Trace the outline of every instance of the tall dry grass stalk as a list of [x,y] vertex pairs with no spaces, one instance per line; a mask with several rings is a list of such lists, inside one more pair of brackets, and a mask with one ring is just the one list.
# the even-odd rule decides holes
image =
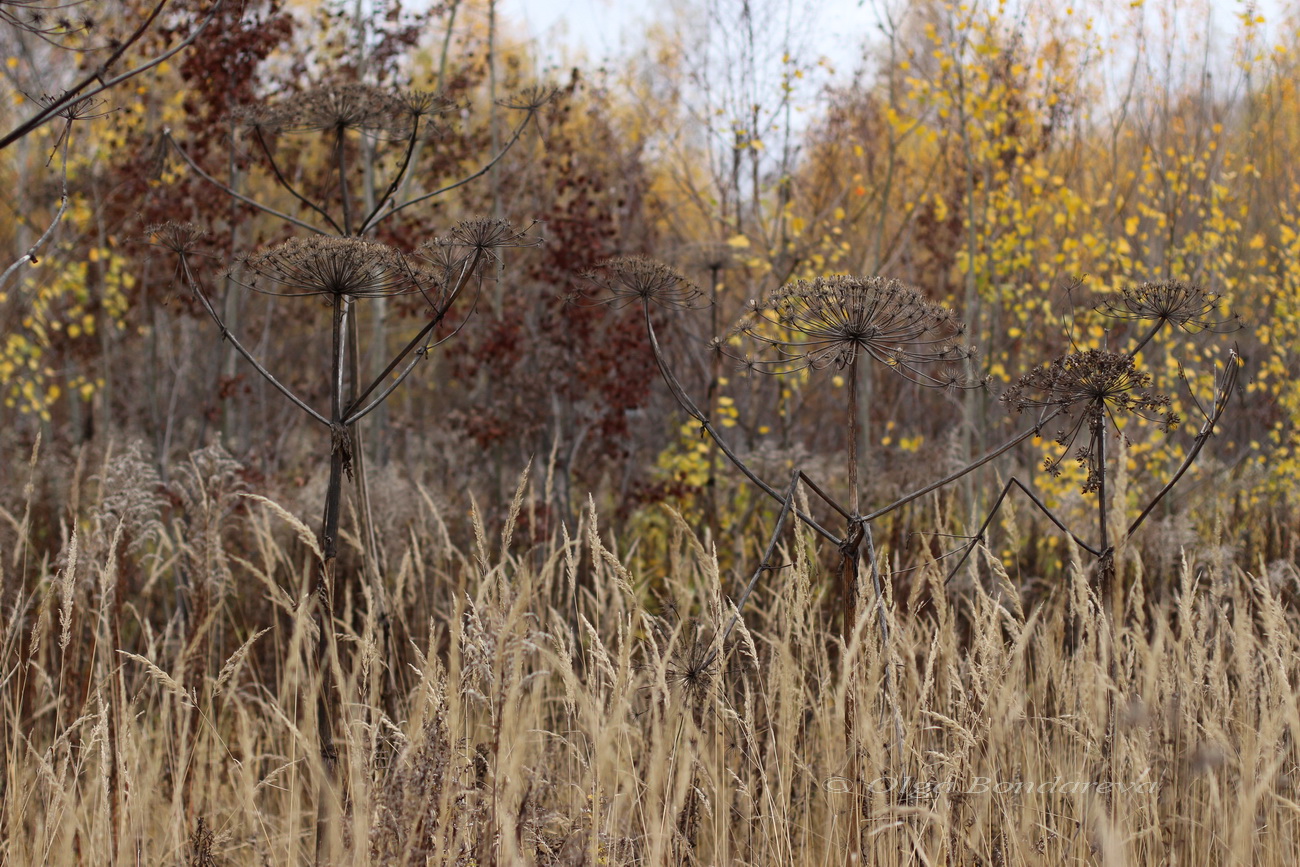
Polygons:
[[[1129,556],[1125,617],[1107,618],[1077,556],[1071,584],[1027,609],[1003,565],[980,549],[988,580],[953,595],[940,564],[928,564],[914,585],[932,601],[901,616],[887,570],[881,575],[891,640],[887,658],[870,627],[836,648],[822,598],[833,563],[806,527],[786,535],[742,620],[722,639],[733,608],[713,554],[675,517],[662,572],[636,574],[629,546],[587,510],[576,527],[531,550],[511,534],[539,482],[525,482],[501,522],[472,517],[474,544],[459,550],[449,540],[456,523],[427,492],[385,579],[400,652],[385,653],[377,605],[361,591],[343,601],[334,626],[346,651],[331,658],[343,716],[337,796],[323,787],[313,704],[320,674],[303,662],[313,642],[311,534],[269,503],[241,497],[234,507],[159,520],[149,545],[132,547],[124,518],[80,515],[60,557],[13,565],[0,636],[0,864],[300,864],[312,858],[318,797],[337,797],[334,847],[349,864],[842,864],[851,853],[871,864],[1296,863],[1299,858],[1300,616],[1292,605],[1300,584],[1296,571],[1251,574],[1214,558],[1154,576]],[[196,575],[181,594],[193,598],[211,580],[201,634],[192,609],[170,604],[177,570],[224,562],[228,573]],[[857,704],[864,749],[856,785],[842,738],[843,705]],[[905,751],[893,749],[895,719],[882,694],[886,670],[893,674]],[[400,687],[395,716],[378,702],[388,677]],[[347,536],[340,556],[362,556]]]

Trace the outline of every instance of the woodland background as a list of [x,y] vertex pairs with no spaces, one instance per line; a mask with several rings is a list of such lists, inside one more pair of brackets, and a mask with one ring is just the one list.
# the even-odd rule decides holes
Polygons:
[[[1096,302],[1142,280],[1185,279],[1217,293],[1245,325],[1230,336],[1184,334],[1142,358],[1183,416],[1194,418],[1187,382],[1203,396],[1233,341],[1245,362],[1237,396],[1200,462],[1134,543],[1154,602],[1212,594],[1203,618],[1170,633],[1134,626],[1142,651],[1084,692],[1101,697],[1151,659],[1176,667],[1172,635],[1208,646],[1233,633],[1242,671],[1294,638],[1300,407],[1300,19],[1266,20],[1248,3],[1216,15],[1174,1],[1060,4],[910,0],[861,6],[871,34],[855,67],[832,71],[821,47],[839,35],[802,29],[796,1],[684,0],[618,61],[545,67],[491,0],[432,3],[225,0],[200,39],[159,66],[110,89],[71,123],[57,117],[2,146],[4,266],[36,251],[0,279],[0,609],[5,617],[6,790],[45,781],[80,818],[62,830],[11,810],[3,815],[11,864],[42,850],[74,862],[99,845],[129,858],[151,817],[121,792],[130,767],[173,799],[164,817],[174,857],[215,857],[199,817],[219,816],[217,851],[294,854],[310,796],[265,814],[290,818],[252,843],[229,830],[265,782],[248,764],[241,805],[193,794],[177,768],[147,765],[145,733],[102,769],[102,803],[82,789],[78,744],[107,742],[159,713],[171,761],[201,755],[215,769],[230,755],[216,695],[247,661],[253,680],[280,694],[297,677],[290,638],[246,656],[259,628],[306,621],[277,581],[298,574],[309,543],[272,529],[248,492],[269,498],[314,527],[325,485],[318,432],[227,345],[146,228],[171,219],[206,228],[199,265],[228,325],[301,396],[325,404],[325,305],[246,293],[224,276],[239,256],[293,236],[294,227],[222,195],[176,157],[164,129],[209,173],[239,191],[274,194],[239,111],[332,82],[434,90],[455,101],[416,150],[414,184],[430,190],[501,160],[479,178],[385,222],[375,238],[406,250],[471,216],[503,217],[546,238],[540,247],[506,250],[475,308],[455,311],[439,335],[459,329],[364,426],[381,570],[415,595],[399,632],[429,653],[496,640],[465,619],[464,594],[510,639],[480,653],[533,653],[520,599],[560,592],[558,539],[583,539],[593,624],[587,654],[628,614],[598,588],[617,585],[645,616],[721,614],[718,592],[752,570],[776,510],[741,484],[660,381],[637,308],[596,304],[585,272],[611,257],[645,253],[676,267],[714,302],[705,310],[656,312],[658,330],[689,389],[756,468],[778,480],[796,465],[842,495],[844,378],[748,376],[707,349],[755,299],[796,277],[880,273],[909,282],[965,319],[986,390],[921,392],[882,369],[868,383],[862,420],[867,504],[888,502],[1021,429],[997,397],[1019,375],[1073,348],[1120,346],[1134,334],[1092,312]],[[1013,504],[989,539],[1020,620],[1008,639],[987,596],[941,627],[954,691],[976,680],[984,711],[934,706],[971,730],[1021,682],[1027,610],[1071,582],[1071,551],[1054,528]],[[887,518],[877,530],[899,615],[943,603],[909,565],[957,546],[1008,475],[1018,474],[1066,518],[1088,513],[1075,466],[1058,479],[1040,470],[1050,436]],[[149,16],[154,4],[85,2],[31,26],[33,3],[11,1],[0,33],[0,130],[15,130]],[[1034,825],[946,823],[928,851],[968,852],[950,863],[1005,863],[1014,838],[1082,858],[1194,840],[1183,852],[1284,853],[1295,842],[1293,801],[1268,808],[1292,822],[1274,847],[1227,785],[1176,816],[1152,801],[1154,837],[1035,835]],[[594,831],[603,789],[588,792],[563,834],[531,815],[521,771],[499,797],[539,864],[575,839],[592,861],[706,857],[699,797],[721,805],[728,759],[714,757],[608,821],[650,826],[654,803],[680,836]],[[1243,712],[1216,740],[1204,721],[1250,705],[1228,676],[1203,707],[1176,703],[1202,675],[1160,693],[1200,721],[1197,738],[1161,740],[1170,763],[1232,769],[1234,786],[1250,780],[1258,720]],[[841,852],[840,825],[817,818],[743,845],[715,831],[710,856],[777,863],[802,851]],[[1192,442],[1196,424],[1167,435],[1134,425],[1127,446],[1127,497],[1158,490]],[[122,69],[176,47],[212,6],[198,0],[171,0],[119,62]],[[399,347],[425,314],[419,299],[392,297],[371,305],[361,327],[374,346]],[[918,621],[901,627],[895,653],[916,670],[899,687],[927,709],[929,632]],[[1280,661],[1267,687],[1278,752],[1294,767],[1292,672]],[[485,538],[504,531],[501,561],[539,570],[517,597],[493,583]],[[830,689],[836,652],[820,645],[807,669],[761,688]],[[464,864],[485,814],[480,804],[441,841]],[[787,744],[770,768],[806,762],[808,793],[834,768]],[[773,647],[814,646],[817,627],[772,622]],[[300,150],[293,178],[308,188],[327,172],[326,153]],[[105,664],[100,645],[159,662],[148,677]],[[270,728],[233,748],[277,757],[293,752]],[[1240,816],[1237,836],[1174,829],[1178,822]],[[556,92],[533,116],[510,107],[511,96],[537,84]],[[1243,650],[1253,603],[1272,594],[1253,652]],[[1100,676],[1071,655],[1052,659],[1064,679]],[[394,661],[388,697],[423,688]],[[469,748],[449,777],[475,778],[480,761]],[[838,718],[825,711],[818,749],[829,756]],[[675,755],[682,741],[655,728],[646,741]],[[809,542],[796,558],[805,581],[819,558]],[[577,690],[601,665],[570,660]],[[364,686],[378,657],[366,656],[347,684]],[[981,734],[1014,751],[1016,726]],[[1074,755],[1047,745],[1041,774]],[[202,591],[203,630],[186,632]],[[361,160],[356,171],[380,175],[392,165]],[[826,614],[801,596],[808,625]],[[166,712],[140,708],[151,688]]]
[[[99,116],[74,123],[68,138],[67,209],[38,261],[9,275],[0,295],[4,451],[25,456],[38,432],[68,471],[44,478],[55,503],[83,446],[142,444],[165,482],[170,460],[217,441],[286,497],[319,476],[303,452],[304,422],[216,334],[143,230],[161,220],[191,220],[209,231],[210,277],[294,229],[228,199],[186,169],[160,138],[168,128],[206,170],[242,191],[267,188],[266,171],[231,112],[329,80],[439,90],[459,102],[416,155],[421,184],[477,171],[515,131],[519,115],[495,102],[534,83],[560,90],[489,174],[387,224],[378,238],[407,249],[471,215],[540,222],[546,245],[511,257],[469,323],[371,424],[376,467],[428,480],[446,496],[507,494],[527,458],[554,456],[558,481],[547,509],[570,520],[590,492],[624,520],[662,499],[709,512],[713,532],[743,519],[695,431],[679,428],[631,312],[571,304],[587,270],[611,256],[645,253],[671,264],[717,300],[707,313],[673,322],[678,352],[744,450],[781,461],[812,460],[841,446],[824,415],[842,400],[843,382],[750,381],[705,360],[704,340],[724,333],[750,300],[795,277],[883,273],[917,285],[965,319],[991,389],[976,398],[929,398],[878,373],[866,426],[877,497],[909,489],[919,467],[958,462],[1016,424],[995,401],[1002,385],[1069,348],[1117,344],[1087,312],[1096,297],[1144,280],[1186,278],[1218,293],[1249,325],[1236,336],[1250,382],[1213,448],[1216,508],[1241,529],[1245,562],[1289,553],[1297,462],[1296,291],[1300,291],[1295,26],[1240,8],[1230,30],[1213,26],[1207,12],[1142,3],[1031,11],[1001,4],[905,3],[860,11],[880,23],[856,69],[830,77],[817,47],[827,34],[800,32],[797,3],[702,3],[657,26],[618,65],[539,69],[523,38],[487,4],[308,4],[243,2],[226,7],[197,46],[104,96]],[[60,205],[60,118],[5,148],[8,247],[16,260],[49,225]],[[324,352],[313,317],[227,286],[222,312],[273,369],[315,398],[302,362]],[[5,123],[16,127],[37,100],[98,59],[7,29]],[[1175,365],[1205,375],[1216,350],[1194,341],[1148,361],[1163,389],[1182,398]],[[1145,484],[1177,464],[1181,440],[1157,443],[1138,435],[1131,447]],[[179,4],[133,50],[147,59],[181,36],[198,9]],[[373,315],[373,336],[395,343],[418,306],[396,300]],[[3,489],[16,498],[23,485],[17,460],[5,461]],[[1040,479],[1057,505],[1073,484]],[[108,16],[95,38],[128,24]],[[1025,450],[1022,476],[1038,462]]]

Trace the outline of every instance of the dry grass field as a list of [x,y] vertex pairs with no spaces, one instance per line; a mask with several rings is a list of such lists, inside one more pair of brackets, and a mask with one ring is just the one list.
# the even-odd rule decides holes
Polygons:
[[[77,469],[59,556],[36,554],[52,541],[26,538],[32,515],[6,514],[0,717],[0,864],[294,865],[326,860],[347,864],[750,865],[1295,864],[1300,857],[1298,770],[1300,624],[1290,600],[1300,588],[1295,571],[1251,574],[1220,558],[1184,556],[1170,574],[1145,574],[1136,555],[1120,559],[1130,587],[1120,622],[1102,614],[1078,560],[1069,580],[1025,609],[1001,564],[989,556],[944,591],[942,567],[929,563],[909,582],[914,599],[884,599],[892,634],[884,649],[869,598],[852,644],[839,647],[827,625],[825,552],[805,530],[787,533],[779,556],[723,648],[715,645],[731,599],[712,550],[676,515],[660,566],[638,575],[624,541],[589,509],[576,527],[528,547],[511,534],[528,516],[535,479],[523,487],[490,536],[478,515],[446,515],[426,490],[384,534],[382,598],[356,584],[335,612],[330,653],[338,695],[339,769],[332,784],[317,750],[310,592],[317,555],[312,529],[244,484],[230,458],[208,449],[176,469],[168,504],[139,456],[127,451],[100,470]],[[340,574],[366,574],[356,539],[345,539]],[[846,748],[845,704],[856,695],[858,759]],[[452,544],[454,522],[473,533],[467,548]]]

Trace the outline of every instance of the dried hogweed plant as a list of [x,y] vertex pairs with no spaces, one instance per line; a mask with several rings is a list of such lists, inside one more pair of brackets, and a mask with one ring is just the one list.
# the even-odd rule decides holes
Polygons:
[[[318,296],[330,307],[330,362],[325,375],[331,402],[327,410],[314,407],[271,372],[223,323],[192,263],[202,232],[188,224],[168,223],[149,229],[153,242],[177,255],[180,275],[231,345],[282,395],[329,432],[330,473],[319,539],[321,565],[318,585],[321,671],[327,671],[328,643],[333,607],[343,476],[351,475],[359,454],[352,434],[358,421],[379,406],[409,376],[419,362],[437,343],[430,336],[471,286],[479,287],[483,264],[502,246],[523,246],[535,240],[501,220],[474,220],[461,223],[445,238],[429,242],[410,255],[387,245],[358,238],[321,237],[296,238],[240,260],[229,274],[234,285],[280,297]],[[357,304],[363,300],[419,293],[428,304],[428,319],[378,376],[368,382],[356,377],[356,367],[348,365]],[[323,709],[321,722],[322,740],[329,738],[332,714]],[[327,765],[337,760],[332,741],[321,748]]]
[[[919,385],[963,388],[978,385],[953,374],[953,367],[971,358],[972,350],[962,344],[963,327],[953,313],[906,284],[885,278],[834,277],[792,282],[755,305],[726,338],[713,341],[714,352],[727,355],[731,337],[747,339],[756,347],[756,353],[738,359],[747,369],[778,375],[808,369],[834,368],[845,371],[850,384],[846,412],[849,444],[846,459],[851,503],[843,505],[797,467],[783,493],[761,478],[735,450],[683,386],[662,350],[650,307],[677,308],[699,306],[700,293],[668,267],[640,258],[611,260],[589,277],[606,290],[610,304],[640,303],[656,365],[674,398],[714,441],[720,451],[753,484],[780,504],[781,510],[773,536],[754,576],[738,596],[729,633],[762,573],[776,569],[772,564],[785,518],[790,511],[840,551],[841,640],[847,648],[859,630],[858,579],[864,554],[870,565],[882,642],[888,645],[888,625],[869,522],[993,459],[988,455],[960,473],[865,516],[861,513],[858,474],[859,377],[871,361]],[[800,484],[825,501],[847,524],[841,537],[794,504]],[[902,750],[901,719],[893,702],[892,675],[887,671],[886,691],[893,707],[897,750]],[[846,734],[854,742],[854,708],[846,708]]]
[[[240,108],[232,119],[281,192],[294,204],[290,213],[224,183],[203,168],[166,129],[164,139],[192,173],[231,198],[308,234],[238,258],[227,273],[227,286],[284,298],[317,297],[329,307],[328,408],[316,408],[272,373],[227,327],[193,265],[200,230],[175,222],[149,229],[154,242],[177,255],[179,274],[226,339],[264,379],[315,422],[328,430],[329,477],[318,544],[321,565],[317,587],[317,717],[322,761],[329,787],[333,786],[337,756],[333,735],[337,712],[330,659],[337,651],[331,625],[339,588],[335,578],[343,477],[355,480],[369,604],[378,608],[386,643],[392,643],[384,584],[380,578],[359,421],[381,406],[437,344],[456,335],[460,327],[433,339],[457,302],[474,295],[464,306],[472,310],[489,265],[500,266],[502,249],[539,244],[537,236],[500,219],[463,220],[444,235],[407,252],[372,239],[380,224],[402,211],[457,188],[487,173],[515,144],[554,91],[536,87],[507,105],[523,115],[500,150],[476,171],[428,190],[413,192],[420,146],[436,128],[433,119],[455,104],[434,91],[392,90],[358,82],[329,83],[280,100]],[[385,299],[416,294],[425,301],[425,321],[394,355],[380,345],[371,348],[388,361],[374,377],[363,375],[357,304],[372,301],[377,322],[385,322]],[[292,154],[311,144],[312,137],[328,151],[327,169],[314,182],[288,170]],[[322,829],[337,824],[322,815]],[[385,344],[386,326],[375,330]],[[385,155],[393,167],[384,175]]]
[[[1151,325],[1132,350],[1124,354],[1096,351],[1076,352],[1028,373],[1004,399],[1007,404],[1034,417],[1031,425],[954,471],[888,503],[869,510],[863,508],[857,453],[861,372],[869,361],[922,387],[958,390],[985,386],[966,374],[973,351],[962,343],[963,326],[953,312],[906,285],[883,278],[834,277],[790,283],[756,304],[727,337],[713,341],[714,352],[732,356],[732,345],[748,342],[754,351],[737,359],[749,370],[777,375],[830,368],[841,371],[849,385],[844,415],[849,434],[845,465],[850,501],[842,504],[798,468],[784,492],[761,478],[732,447],[676,376],[661,346],[651,308],[698,307],[699,292],[668,267],[637,258],[610,261],[590,277],[605,290],[609,304],[641,303],[649,341],[658,368],[672,395],[746,479],[781,505],[781,521],[789,511],[840,551],[841,640],[850,642],[864,618],[856,604],[863,555],[870,570],[881,637],[888,653],[888,627],[875,548],[870,529],[872,521],[948,485],[1057,425],[1059,443],[1088,469],[1087,491],[1100,495],[1099,522],[1105,527],[1106,439],[1117,431],[1117,418],[1125,415],[1155,422],[1168,431],[1178,423],[1169,398],[1155,392],[1134,356],[1166,326],[1219,333],[1230,329],[1236,320],[1220,313],[1221,300],[1186,283],[1143,284],[1109,301],[1100,312]],[[1235,385],[1239,363],[1235,350],[1219,377],[1211,404],[1199,408],[1204,421],[1180,468],[1127,528],[1131,535],[1192,465],[1221,419]],[[983,535],[998,506],[1014,486],[1024,490],[1056,525],[1102,561],[1112,547],[1104,534],[1100,546],[1088,544],[1052,514],[1030,488],[1013,478],[1000,494],[989,515],[949,576],[955,574]],[[802,484],[845,520],[843,534],[833,532],[794,503],[795,493]],[[737,597],[736,619],[759,577],[768,570],[782,524],[779,520],[772,542],[751,581]],[[855,708],[846,705],[846,733],[852,748]],[[892,703],[893,687],[886,667],[885,693]],[[900,726],[895,732],[900,754],[903,740]]]
[[1138,284],[1100,302],[1095,309],[1104,316],[1136,324],[1145,329],[1130,349],[1122,353],[1096,349],[1074,351],[1027,372],[1000,396],[1011,412],[1038,414],[1033,430],[1042,433],[1053,420],[1056,425],[1053,439],[1061,451],[1044,459],[1043,469],[1060,476],[1064,461],[1072,459],[1085,470],[1080,492],[1096,496],[1097,542],[1091,543],[1066,525],[1030,487],[1013,476],[1005,483],[984,520],[947,578],[952,580],[986,532],[1003,501],[1013,489],[1018,489],[1059,529],[1098,561],[1093,580],[1105,598],[1118,603],[1113,552],[1132,536],[1193,465],[1223,417],[1236,386],[1242,362],[1234,346],[1217,375],[1212,396],[1205,404],[1188,388],[1189,400],[1202,419],[1189,449],[1165,485],[1153,495],[1118,538],[1112,538],[1112,510],[1122,504],[1112,504],[1108,483],[1114,451],[1110,444],[1125,436],[1125,422],[1152,423],[1167,435],[1181,424],[1170,396],[1152,390],[1152,377],[1140,366],[1138,356],[1168,326],[1191,332],[1225,333],[1240,327],[1239,318],[1225,312],[1222,298],[1184,281],[1171,280]]

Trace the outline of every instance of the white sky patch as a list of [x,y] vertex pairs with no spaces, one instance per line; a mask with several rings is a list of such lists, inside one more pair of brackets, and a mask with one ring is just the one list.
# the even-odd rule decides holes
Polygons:
[[[671,0],[646,3],[641,0],[499,0],[499,14],[511,23],[512,31],[530,34],[540,67],[564,67],[584,60],[596,64],[622,56],[642,46],[647,26],[670,13]],[[818,41],[818,47],[842,77],[849,75],[862,61],[862,46],[879,33],[872,0],[824,0],[816,5],[816,28],[826,36]],[[1214,14],[1214,31],[1229,39],[1239,29],[1235,17],[1246,9],[1248,0],[1209,0]],[[1265,33],[1277,34],[1283,26],[1283,8],[1293,0],[1253,0],[1248,4],[1266,17]],[[1093,1],[1077,0],[1079,11],[1086,14]]]

